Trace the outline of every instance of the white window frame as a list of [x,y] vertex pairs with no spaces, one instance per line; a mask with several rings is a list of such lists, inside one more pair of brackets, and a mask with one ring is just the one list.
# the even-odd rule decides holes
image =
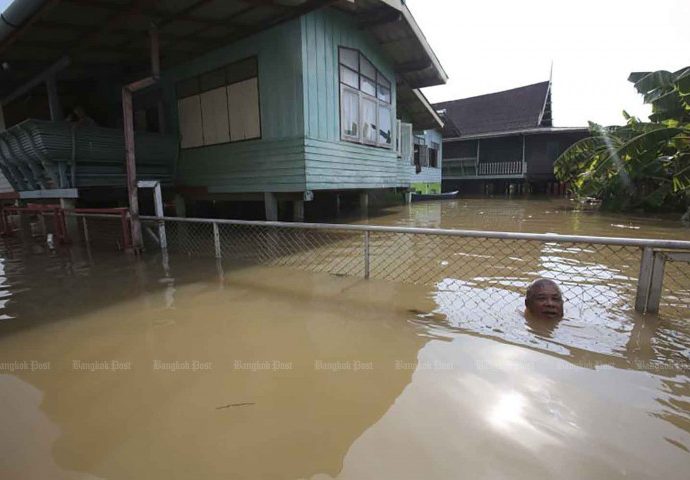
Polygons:
[[[361,103],[359,99],[359,91],[345,84],[341,83],[340,96],[340,112],[341,134],[341,139],[357,143],[360,143],[361,133],[362,133],[361,116]],[[343,101],[345,91],[352,94],[358,98],[357,131],[357,135],[349,135],[345,133],[345,126],[343,120],[345,115],[344,114],[345,104]]]
[[[340,138],[344,141],[393,150],[395,149],[395,132],[396,124],[394,115],[393,100],[393,84],[376,67],[371,61],[358,50],[346,47],[339,47],[338,54],[338,79],[340,87]],[[343,66],[352,70],[348,65],[340,63],[340,53],[341,49],[345,49],[357,52],[358,58],[364,58],[375,68],[377,78],[373,80],[376,87],[375,95],[371,95],[349,85],[343,82],[340,76],[340,67]],[[356,136],[349,135],[345,133],[345,126],[343,121],[344,105],[344,98],[343,91],[357,95],[359,100],[358,123],[358,131]],[[370,102],[374,103],[376,132],[374,141],[363,136],[363,106],[364,102]],[[379,115],[382,106],[389,110],[390,142],[379,141],[381,123]],[[381,86],[388,88],[391,102],[387,102],[378,98],[378,88]],[[379,75],[390,85],[386,87],[379,82]],[[358,70],[357,75],[361,77],[363,74]],[[361,89],[361,79],[359,85]]]

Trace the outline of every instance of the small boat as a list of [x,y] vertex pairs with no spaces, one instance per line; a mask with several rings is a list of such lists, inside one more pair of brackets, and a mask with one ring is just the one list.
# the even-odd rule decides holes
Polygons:
[[414,202],[424,201],[431,200],[443,200],[452,199],[456,198],[459,192],[458,190],[450,192],[431,194],[420,194],[412,191],[411,197],[411,201]]

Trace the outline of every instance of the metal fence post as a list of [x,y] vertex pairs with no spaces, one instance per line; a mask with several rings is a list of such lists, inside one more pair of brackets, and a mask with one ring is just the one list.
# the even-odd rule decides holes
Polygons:
[[653,268],[654,254],[652,247],[646,247],[642,249],[642,253],[636,295],[635,310],[641,313],[646,311]]
[[158,233],[160,246],[162,250],[167,250],[167,238],[164,218],[164,212],[161,189],[159,182],[155,182],[154,189],[154,200],[156,216],[159,217],[158,224]]
[[219,231],[218,224],[214,221],[212,225],[213,227],[214,242],[215,250],[215,257],[217,258],[221,258],[221,248]]
[[647,302],[646,311],[649,313],[658,313],[663,286],[663,282],[666,258],[664,252],[655,252],[654,256],[653,269],[650,283],[649,296]]
[[87,221],[86,217],[82,217],[83,228],[84,236],[85,243],[88,244],[90,243],[89,234],[88,230]]
[[370,274],[370,233],[368,230],[364,232],[364,278],[369,280]]

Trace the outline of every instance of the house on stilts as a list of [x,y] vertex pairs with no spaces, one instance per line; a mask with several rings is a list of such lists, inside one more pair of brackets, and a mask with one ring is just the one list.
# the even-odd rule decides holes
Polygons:
[[553,168],[555,160],[572,144],[589,135],[587,127],[554,127],[552,119],[552,81],[547,81],[535,84],[480,96],[438,103],[433,106],[442,116],[445,122],[443,133],[444,159],[442,175],[444,191],[460,190],[464,194],[502,194],[510,192],[563,193],[565,189],[555,180]]
[[166,202],[181,215],[230,216],[250,204],[260,218],[302,220],[310,202],[335,202],[345,195],[366,206],[370,192],[428,190],[440,187],[442,120],[418,89],[445,83],[447,76],[403,0],[160,0],[155,2],[115,0],[16,1],[4,13],[0,33],[0,170],[14,190],[4,195],[20,200],[60,201],[67,206],[111,207],[131,205],[134,180],[160,180]]

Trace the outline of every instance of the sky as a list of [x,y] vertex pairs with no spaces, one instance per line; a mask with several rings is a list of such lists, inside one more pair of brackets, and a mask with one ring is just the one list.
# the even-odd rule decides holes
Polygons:
[[422,89],[432,103],[490,93],[548,80],[552,61],[553,65],[552,101],[555,126],[585,126],[589,120],[605,125],[624,124],[622,110],[645,119],[650,111],[627,78],[631,71],[677,70],[690,64],[690,0],[666,0],[655,2],[635,0],[405,0],[449,77],[447,85]]

